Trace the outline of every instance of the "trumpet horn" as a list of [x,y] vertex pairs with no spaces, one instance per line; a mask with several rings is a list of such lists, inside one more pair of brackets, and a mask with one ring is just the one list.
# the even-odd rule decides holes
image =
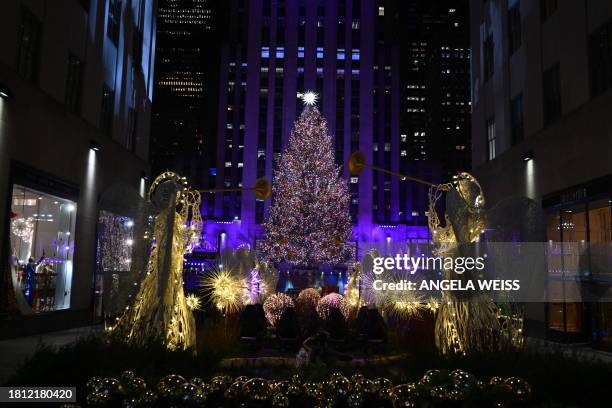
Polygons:
[[355,176],[359,175],[364,168],[368,168],[398,177],[403,180],[408,180],[419,183],[431,186],[437,186],[437,185],[429,181],[409,176],[366,163],[366,159],[364,153],[360,151],[356,151],[351,154],[349,158],[348,164],[348,168],[351,175]]

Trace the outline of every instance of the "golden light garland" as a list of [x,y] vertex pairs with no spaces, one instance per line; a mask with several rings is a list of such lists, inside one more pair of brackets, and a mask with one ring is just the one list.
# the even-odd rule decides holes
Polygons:
[[34,223],[32,217],[26,218],[16,218],[11,221],[11,231],[15,236],[19,238],[25,243],[31,243],[33,235],[34,227]]
[[337,293],[331,293],[321,298],[317,306],[317,311],[319,315],[322,319],[326,319],[329,315],[332,308],[338,308],[342,314],[346,318],[348,318],[349,312],[349,307],[348,303],[345,298],[341,295]]
[[288,308],[294,307],[294,303],[292,299],[287,295],[283,293],[277,293],[269,296],[264,302],[263,307],[266,318],[271,325],[274,326],[281,316],[284,311]]

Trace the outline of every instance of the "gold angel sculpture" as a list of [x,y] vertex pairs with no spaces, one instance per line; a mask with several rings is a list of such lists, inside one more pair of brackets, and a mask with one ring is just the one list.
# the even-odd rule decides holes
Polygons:
[[195,321],[183,289],[183,255],[190,252],[199,239],[202,227],[200,211],[201,196],[199,192],[188,188],[186,179],[172,172],[165,172],[156,178],[149,189],[149,199],[158,212],[153,225],[153,243],[149,257],[146,275],[132,304],[128,306],[112,329],[113,333],[135,344],[142,345],[153,339],[159,339],[170,349],[186,349],[195,346]]

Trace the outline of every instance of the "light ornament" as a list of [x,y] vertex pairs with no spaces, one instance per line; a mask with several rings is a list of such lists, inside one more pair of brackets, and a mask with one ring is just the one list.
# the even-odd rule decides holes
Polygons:
[[341,312],[345,319],[349,317],[349,305],[345,298],[341,295],[337,293],[332,293],[322,297],[317,306],[317,311],[321,319],[326,319],[329,315],[331,309],[336,308]]
[[280,318],[285,310],[289,308],[293,308],[295,306],[293,300],[287,295],[283,293],[277,293],[269,296],[265,301],[263,307],[265,316],[269,323],[273,326],[277,323]]
[[298,296],[296,301],[298,309],[304,311],[315,310],[321,298],[321,296],[317,290],[313,288],[306,288],[300,292]]
[[246,279],[238,276],[229,268],[221,267],[214,267],[206,271],[201,283],[204,292],[208,297],[209,301],[225,314],[230,314],[239,311],[244,305],[244,295],[249,289]]
[[25,243],[31,243],[33,235],[34,227],[34,223],[32,217],[26,218],[16,218],[11,221],[11,232]]
[[189,294],[191,295],[186,296],[185,300],[188,308],[192,310],[200,310],[201,308],[201,300],[198,296],[194,294]]
[[301,94],[298,94],[298,97],[302,99],[304,105],[309,106],[315,106],[318,99],[318,94],[312,91],[307,91]]

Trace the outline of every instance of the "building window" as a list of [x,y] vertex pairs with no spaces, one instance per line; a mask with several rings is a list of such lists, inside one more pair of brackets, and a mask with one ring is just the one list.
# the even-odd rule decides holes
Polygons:
[[562,108],[561,105],[560,76],[560,66],[558,62],[555,65],[545,71],[543,75],[544,119],[545,125],[552,123],[560,117]]
[[509,51],[510,55],[520,48],[522,41],[521,25],[520,2],[517,1],[514,6],[508,10],[508,16],[509,38]]
[[26,304],[18,303],[24,307],[29,307],[36,313],[70,308],[71,288],[75,232],[76,206],[74,202],[47,194],[16,184],[13,187],[10,225],[11,267],[16,290],[19,297],[24,299]]
[[510,105],[511,134],[512,142],[512,146],[522,141],[524,137],[523,105],[522,98],[522,94],[520,94],[512,99]]
[[385,10],[384,6],[379,6],[378,9],[378,15],[380,16],[384,16],[385,14]]
[[100,128],[105,134],[110,135],[112,127],[113,116],[114,110],[114,92],[105,86],[103,90],[101,110]]
[[21,22],[19,27],[17,69],[20,75],[24,78],[34,80],[37,67],[40,41],[41,23],[28,9],[22,7],[21,12]]
[[67,75],[66,79],[65,102],[67,109],[72,112],[78,113],[80,105],[81,82],[82,78],[82,62],[74,55],[70,54],[68,58]]
[[492,34],[489,34],[484,42],[484,73],[485,81],[491,78],[494,72],[494,43]]
[[554,14],[557,9],[557,0],[540,0],[541,16],[541,21],[544,22],[549,17],[553,14]]
[[487,120],[486,125],[486,131],[487,153],[487,160],[489,161],[495,159],[496,155],[496,135],[495,122],[494,118]]
[[109,0],[109,4],[107,26],[107,35],[114,45],[118,45],[119,36],[119,32],[121,17],[121,6],[122,8],[121,0]]
[[589,64],[590,70],[591,92],[592,97],[599,95],[608,89],[612,87],[612,20],[605,24],[605,25],[589,35]]

